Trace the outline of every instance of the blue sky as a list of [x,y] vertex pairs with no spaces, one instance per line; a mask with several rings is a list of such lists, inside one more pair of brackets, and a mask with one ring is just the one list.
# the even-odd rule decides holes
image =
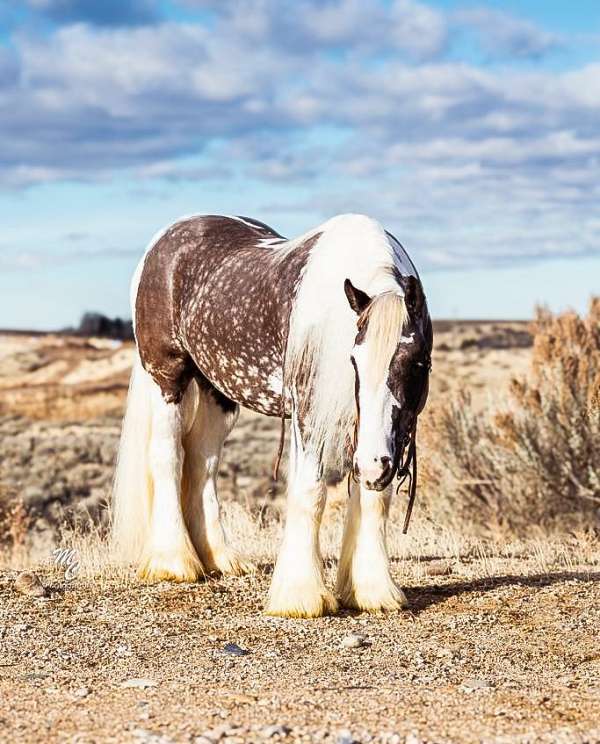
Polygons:
[[103,0],[27,0],[0,4],[0,327],[51,328],[74,324],[85,309],[128,316],[127,289],[131,273],[149,238],[167,223],[189,213],[228,213],[255,216],[291,237],[340,212],[357,211],[374,215],[403,242],[421,271],[432,313],[438,317],[529,317],[536,303],[583,310],[591,293],[600,293],[600,5],[596,0],[572,3],[543,0],[456,2],[449,0]]

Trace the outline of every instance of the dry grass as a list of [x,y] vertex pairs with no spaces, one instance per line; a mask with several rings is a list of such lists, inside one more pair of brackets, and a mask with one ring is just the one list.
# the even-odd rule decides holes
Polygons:
[[571,312],[556,316],[541,310],[533,327],[535,345],[529,379],[512,380],[507,405],[502,409],[477,412],[470,406],[469,394],[462,394],[436,412],[429,428],[429,454],[425,462],[426,484],[425,496],[430,514],[447,524],[470,524],[489,534],[500,530],[514,534],[530,534],[532,524],[558,531],[600,529],[600,335],[600,297],[591,301],[588,317],[582,318]]
[[[572,570],[579,566],[600,566],[600,543],[589,531],[551,537],[541,529],[531,530],[528,538],[509,538],[498,534],[495,539],[476,537],[463,530],[436,525],[423,513],[416,515],[408,535],[403,535],[401,530],[404,502],[398,499],[392,507],[388,533],[388,547],[395,572],[401,583],[410,584],[421,581],[432,573],[456,573],[468,578],[498,576],[507,563],[523,562],[529,572],[545,575],[557,570]],[[91,525],[65,528],[53,548],[74,550],[81,566],[77,576],[86,583],[92,583],[96,588],[133,587],[138,583],[134,571],[115,562],[106,530]],[[282,535],[282,519],[263,520],[240,503],[230,502],[224,506],[224,523],[233,544],[257,564],[261,573],[270,573]],[[17,539],[0,554],[0,570],[38,569],[47,572],[50,568],[57,579],[65,569],[55,565],[51,550],[44,552],[30,551],[20,517],[16,513],[14,527]],[[343,524],[343,509],[333,509],[326,513],[321,532],[321,541],[329,578],[333,584],[340,549]]]

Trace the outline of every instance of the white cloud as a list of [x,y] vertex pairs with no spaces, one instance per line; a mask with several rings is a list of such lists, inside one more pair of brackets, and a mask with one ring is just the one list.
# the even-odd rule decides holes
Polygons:
[[[227,178],[232,169],[280,189],[302,186],[313,194],[304,209],[326,215],[347,209],[376,212],[393,228],[416,235],[431,266],[451,266],[549,255],[584,254],[600,246],[599,227],[590,218],[600,197],[597,175],[600,156],[600,61],[560,74],[533,67],[480,67],[446,58],[449,17],[415,0],[397,0],[389,5],[339,0],[324,3],[308,0],[280,4],[270,0],[248,0],[248,5],[225,0],[200,3],[215,12],[214,26],[169,22],[137,27],[103,28],[72,23],[44,36],[28,34],[15,37],[14,50],[0,54],[0,137],[10,145],[0,152],[1,182],[11,188],[67,179],[102,180],[122,171],[138,180],[187,181]],[[559,41],[525,21],[479,9],[454,14],[451,21],[476,30],[498,54],[532,58],[550,52]],[[201,166],[183,161],[201,154]],[[320,136],[327,127],[340,136]]]
[[532,58],[540,57],[562,46],[563,41],[558,35],[545,31],[529,21],[516,17],[505,12],[486,7],[479,7],[459,10],[454,13],[454,20],[461,27],[471,28],[476,31],[482,42],[484,49],[492,56],[501,56],[515,58]]

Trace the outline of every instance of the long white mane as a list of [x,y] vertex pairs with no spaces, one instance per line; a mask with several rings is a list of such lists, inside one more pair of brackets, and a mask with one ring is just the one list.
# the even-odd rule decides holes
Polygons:
[[[364,215],[348,214],[335,217],[292,243],[296,244],[316,233],[322,234],[313,247],[302,274],[292,308],[286,352],[285,385],[291,385],[298,375],[310,385],[305,422],[312,446],[322,451],[324,467],[341,470],[347,434],[351,431],[355,415],[354,372],[350,359],[357,331],[357,317],[350,307],[344,292],[344,279],[349,278],[352,284],[372,297],[382,295],[403,297],[403,292],[397,281],[394,268],[403,274],[417,276],[412,262],[397,242],[391,239],[379,223]],[[394,314],[401,326],[396,329],[398,339],[405,313]],[[391,338],[389,328],[383,331],[386,338]]]

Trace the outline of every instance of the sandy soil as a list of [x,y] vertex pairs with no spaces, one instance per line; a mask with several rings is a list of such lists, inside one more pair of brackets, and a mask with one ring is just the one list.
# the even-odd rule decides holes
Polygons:
[[[33,599],[14,594],[11,574],[5,574],[0,584],[2,635],[0,662],[0,722],[8,741],[149,742],[241,742],[285,738],[291,741],[483,742],[600,742],[600,656],[596,632],[600,624],[600,571],[582,567],[538,573],[525,561],[497,561],[492,577],[478,561],[456,569],[451,576],[430,576],[406,585],[412,611],[384,616],[347,614],[310,621],[268,618],[260,613],[269,577],[231,578],[194,585],[127,586],[120,581],[64,583],[48,575],[44,580],[53,588],[48,599]],[[346,649],[344,642],[351,633],[364,637],[364,646]],[[223,650],[232,642],[248,653],[239,657]]]
[[[106,546],[93,534],[83,539],[81,573],[71,582],[48,559],[64,525],[103,523],[133,347],[94,339],[4,335],[0,337],[0,513],[6,521],[0,575],[0,740],[15,742],[230,742],[262,741],[401,742],[600,742],[600,652],[596,635],[600,622],[600,548],[592,539],[572,535],[555,544],[532,531],[531,541],[516,545],[486,545],[461,534],[446,533],[417,510],[408,540],[399,534],[400,505],[396,505],[390,542],[396,577],[406,589],[412,607],[406,613],[371,615],[342,612],[339,616],[310,621],[267,618],[261,613],[279,533],[283,486],[272,487],[270,472],[279,432],[277,421],[244,413],[227,446],[220,485],[235,540],[260,563],[253,577],[212,579],[200,584],[143,586],[107,567]],[[435,406],[458,389],[469,391],[474,405],[482,408],[501,395],[511,376],[525,374],[531,353],[523,325],[482,323],[438,327],[430,405]],[[342,496],[337,495],[326,519],[326,554],[332,583],[339,537]],[[43,598],[19,592],[21,569],[33,565],[45,588]]]

